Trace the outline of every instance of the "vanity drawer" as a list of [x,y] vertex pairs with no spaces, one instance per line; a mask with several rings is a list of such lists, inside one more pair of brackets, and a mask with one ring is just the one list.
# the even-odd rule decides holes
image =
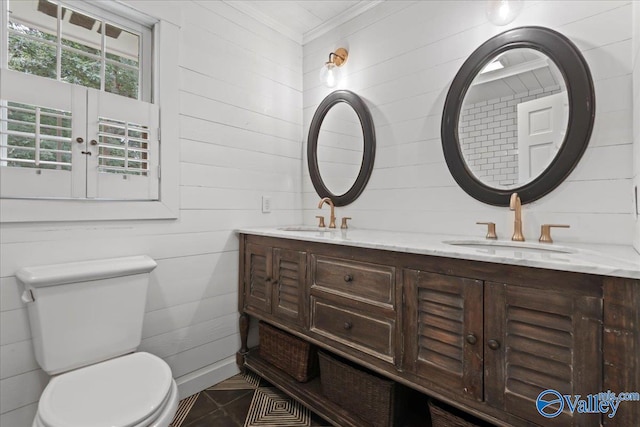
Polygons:
[[387,361],[393,363],[394,359],[394,340],[395,320],[369,313],[344,305],[319,298],[311,297],[311,306],[312,314],[311,331]]
[[313,276],[312,287],[324,290],[335,291],[351,298],[359,298],[368,302],[379,303],[386,305],[395,306],[395,270],[394,266],[388,266],[315,255],[312,258],[312,272]]

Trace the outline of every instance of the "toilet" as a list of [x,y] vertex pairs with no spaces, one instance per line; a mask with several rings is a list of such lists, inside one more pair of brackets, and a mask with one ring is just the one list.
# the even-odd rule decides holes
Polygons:
[[41,396],[33,427],[168,427],[174,416],[178,403],[178,391],[169,366],[157,356],[136,350],[140,343],[150,272],[158,265],[148,256],[126,257],[22,268],[15,274],[25,288],[22,298],[27,306],[36,360],[43,370],[53,376]]

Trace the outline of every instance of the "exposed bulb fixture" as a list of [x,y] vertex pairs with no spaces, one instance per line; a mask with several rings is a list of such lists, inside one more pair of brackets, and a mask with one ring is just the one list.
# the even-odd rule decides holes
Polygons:
[[340,82],[342,74],[340,68],[346,62],[348,55],[347,49],[339,48],[336,51],[329,54],[329,60],[323,66],[320,71],[319,77],[321,82],[330,88],[334,87]]
[[498,26],[503,26],[512,22],[519,14],[522,8],[522,0],[488,0],[486,6],[486,11],[489,21]]

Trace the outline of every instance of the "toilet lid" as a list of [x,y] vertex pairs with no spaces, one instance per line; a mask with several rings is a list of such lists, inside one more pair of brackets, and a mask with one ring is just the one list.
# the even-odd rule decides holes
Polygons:
[[39,403],[39,412],[41,420],[49,427],[114,427],[129,427],[138,424],[157,411],[170,391],[172,376],[169,366],[161,359],[148,353],[140,352],[113,359],[53,377],[45,389]]

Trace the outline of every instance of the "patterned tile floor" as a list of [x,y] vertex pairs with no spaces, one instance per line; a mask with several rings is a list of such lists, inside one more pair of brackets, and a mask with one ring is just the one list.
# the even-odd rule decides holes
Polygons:
[[240,374],[181,401],[176,415],[170,427],[286,427],[329,426],[330,424],[301,405],[291,399],[267,382],[251,372]]
[[[331,424],[293,400],[254,373],[247,370],[247,374],[240,374],[180,401],[177,413],[169,427],[329,427]],[[410,414],[399,423],[399,427],[432,427],[428,410],[426,396],[407,389],[406,399]],[[473,418],[473,421],[456,423],[454,425],[472,425],[480,427],[492,427],[492,425]]]

